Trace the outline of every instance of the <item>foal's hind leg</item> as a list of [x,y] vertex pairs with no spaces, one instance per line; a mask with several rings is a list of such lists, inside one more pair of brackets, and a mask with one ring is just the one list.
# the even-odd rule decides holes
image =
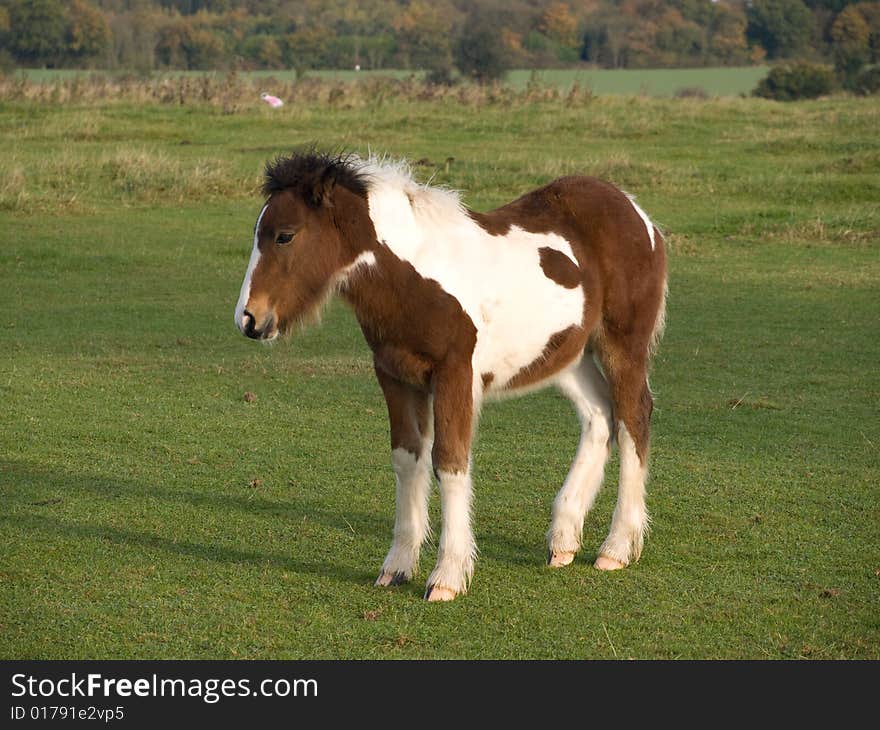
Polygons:
[[551,524],[548,534],[548,564],[552,567],[561,567],[572,562],[580,546],[584,520],[600,489],[609,452],[612,421],[611,401],[607,382],[593,360],[592,354],[587,352],[577,368],[563,375],[558,381],[558,385],[574,404],[581,422],[581,436],[577,452],[567,477],[553,504]]
[[396,380],[377,368],[376,373],[388,407],[391,432],[392,459],[396,484],[396,512],[393,541],[376,582],[378,586],[395,585],[409,581],[417,570],[421,546],[430,533],[428,506],[431,484],[431,451],[433,440],[433,422],[429,395],[409,385]]
[[648,351],[647,342],[643,347],[621,342],[606,342],[603,354],[603,365],[611,386],[615,413],[615,424],[620,455],[620,478],[617,504],[614,511],[610,531],[599,552],[595,567],[604,570],[620,569],[639,559],[650,523],[645,503],[645,488],[647,479],[650,432],[650,421],[653,403],[647,380],[647,365]]

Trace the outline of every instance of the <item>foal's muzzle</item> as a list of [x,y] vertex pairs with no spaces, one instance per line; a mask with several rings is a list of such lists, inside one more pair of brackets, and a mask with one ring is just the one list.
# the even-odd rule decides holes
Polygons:
[[245,309],[242,315],[241,321],[239,325],[243,334],[252,339],[271,339],[275,337],[277,333],[274,317],[270,314],[259,329],[257,327],[256,320],[253,314]]

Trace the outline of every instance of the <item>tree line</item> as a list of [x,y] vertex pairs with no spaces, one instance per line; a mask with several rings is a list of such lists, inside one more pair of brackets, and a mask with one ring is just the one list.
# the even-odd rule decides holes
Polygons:
[[606,68],[639,68],[741,65],[796,58],[832,62],[847,73],[877,62],[880,51],[880,2],[833,0],[109,0],[107,0],[0,0],[0,66],[130,69],[145,72],[160,69],[214,69],[218,70],[388,68],[427,70],[437,80],[450,79],[455,71],[482,81],[500,76],[506,68],[552,68],[586,64]]

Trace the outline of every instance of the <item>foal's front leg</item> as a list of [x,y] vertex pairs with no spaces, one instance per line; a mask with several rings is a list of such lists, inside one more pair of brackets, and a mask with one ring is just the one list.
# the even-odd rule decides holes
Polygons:
[[386,400],[390,421],[392,456],[396,485],[396,512],[393,541],[376,582],[377,586],[396,585],[410,581],[417,570],[421,546],[430,533],[428,506],[431,484],[431,452],[433,432],[430,397],[427,393],[395,379],[376,367],[376,374]]
[[449,367],[436,371],[434,379],[434,414],[435,436],[432,456],[435,473],[438,477],[441,502],[442,525],[436,566],[428,579],[425,598],[430,601],[448,601],[466,592],[473,573],[477,550],[470,522],[472,487],[470,468],[470,457],[475,406],[475,398],[471,366],[468,362],[466,366]]

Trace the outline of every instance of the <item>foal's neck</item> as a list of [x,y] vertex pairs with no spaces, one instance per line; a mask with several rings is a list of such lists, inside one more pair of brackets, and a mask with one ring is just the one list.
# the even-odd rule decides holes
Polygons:
[[402,292],[407,289],[406,264],[398,259],[385,247],[377,243],[374,250],[375,260],[372,264],[359,267],[353,272],[340,289],[340,294],[352,308],[366,336],[371,343],[390,329],[396,329],[407,309],[414,305],[413,301],[407,302],[404,298]]
[[373,263],[355,268],[339,289],[339,293],[353,309],[368,343],[374,350],[386,343],[401,344],[403,340],[419,339],[416,330],[427,326],[426,320],[441,313],[449,304],[450,297],[444,293],[437,283],[423,278],[409,262],[399,257],[382,241],[377,238],[366,200],[349,198],[348,216],[337,216],[336,225],[352,260],[368,252],[375,256]]

